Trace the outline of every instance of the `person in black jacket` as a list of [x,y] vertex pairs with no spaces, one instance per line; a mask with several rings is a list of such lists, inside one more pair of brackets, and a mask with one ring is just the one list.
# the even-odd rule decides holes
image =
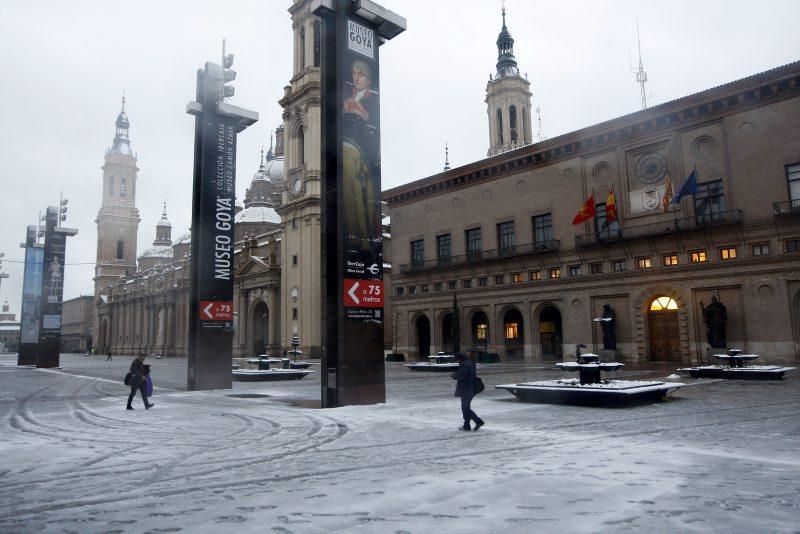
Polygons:
[[[464,423],[460,430],[467,431],[473,430],[476,431],[485,423],[471,408],[471,401],[475,395],[474,380],[476,374],[476,370],[474,362],[462,353],[457,353],[455,358],[459,363],[459,369],[451,377],[457,381],[455,392],[455,396],[461,398],[461,406]],[[474,429],[470,427],[470,420],[475,422]]]
[[128,398],[127,407],[128,411],[134,409],[132,406],[132,402],[137,390],[140,391],[142,399],[147,410],[155,405],[148,402],[148,397],[146,387],[146,380],[144,360],[146,356],[145,354],[141,354],[133,360],[130,367],[131,379],[130,384],[131,390]]

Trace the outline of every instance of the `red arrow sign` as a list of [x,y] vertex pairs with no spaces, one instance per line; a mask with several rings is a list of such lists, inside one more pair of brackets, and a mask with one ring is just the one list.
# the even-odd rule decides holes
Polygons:
[[206,320],[229,321],[233,319],[233,301],[200,301],[199,310],[199,315],[201,320]]
[[367,280],[344,279],[344,293],[343,298],[345,307],[353,307],[380,308],[384,306],[383,289],[383,281]]

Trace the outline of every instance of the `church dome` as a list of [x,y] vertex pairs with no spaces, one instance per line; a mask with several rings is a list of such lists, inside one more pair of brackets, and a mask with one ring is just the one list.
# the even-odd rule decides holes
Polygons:
[[270,160],[266,163],[264,168],[265,174],[265,179],[277,184],[283,182],[284,161],[282,157]]
[[281,222],[280,217],[272,207],[260,205],[248,207],[239,212],[235,217],[235,223],[269,223],[278,224]]
[[186,232],[180,236],[174,241],[173,246],[176,245],[184,244],[185,243],[190,244],[191,242],[191,234],[190,232]]
[[119,113],[119,114],[116,120],[116,127],[121,128],[128,129],[130,125],[130,122],[124,110]]

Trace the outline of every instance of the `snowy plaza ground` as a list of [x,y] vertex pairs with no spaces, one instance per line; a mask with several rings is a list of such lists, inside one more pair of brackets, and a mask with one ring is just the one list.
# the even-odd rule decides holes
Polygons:
[[[590,408],[523,403],[492,385],[564,377],[563,371],[521,364],[484,364],[478,369],[488,388],[472,405],[487,425],[478,432],[459,432],[460,412],[449,374],[411,372],[400,363],[387,363],[387,404],[319,410],[319,372],[300,381],[235,383],[232,390],[185,392],[186,359],[152,360],[156,408],[146,411],[137,396],[134,412],[124,410],[128,390],[121,381],[132,358],[120,357],[61,355],[61,369],[43,370],[16,367],[16,355],[0,355],[0,532],[225,532],[469,533],[498,532],[800,532],[800,381],[797,370],[778,382],[680,379],[688,385],[661,403],[621,409]],[[679,366],[657,365],[615,373],[620,378],[663,379]]]

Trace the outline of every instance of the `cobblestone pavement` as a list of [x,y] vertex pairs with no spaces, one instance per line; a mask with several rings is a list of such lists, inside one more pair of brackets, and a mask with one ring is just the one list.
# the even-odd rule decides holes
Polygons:
[[[680,379],[687,385],[661,403],[618,409],[521,403],[493,384],[555,378],[564,374],[548,367],[519,364],[484,364],[478,369],[488,388],[472,405],[488,424],[478,432],[457,432],[461,417],[449,375],[411,372],[400,363],[387,363],[387,404],[320,410],[318,372],[300,381],[234,384],[233,390],[185,392],[186,359],[147,360],[153,367],[155,409],[146,411],[137,397],[134,411],[125,411],[126,387],[121,383],[132,357],[62,355],[61,369],[44,370],[16,367],[16,355],[0,355],[0,532],[496,532],[796,532],[800,530],[800,384],[796,370],[781,381],[767,382]],[[617,377],[664,380],[676,366],[654,365],[621,371]]]

